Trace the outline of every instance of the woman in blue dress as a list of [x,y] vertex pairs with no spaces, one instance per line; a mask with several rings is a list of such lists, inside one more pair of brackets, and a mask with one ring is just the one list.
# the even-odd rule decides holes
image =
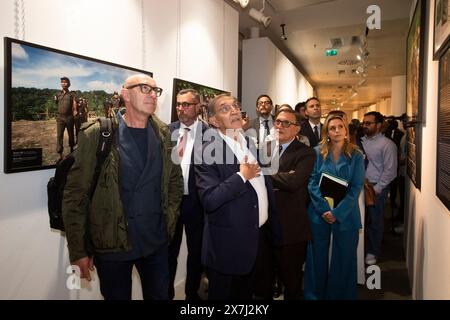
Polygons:
[[[309,243],[305,272],[304,299],[357,299],[357,250],[359,234],[359,230],[362,226],[358,202],[358,198],[364,184],[365,172],[363,155],[356,145],[349,142],[348,126],[342,117],[331,113],[325,121],[322,134],[323,139],[315,149],[317,159],[308,185],[311,201],[308,210],[314,239]],[[325,199],[321,192],[319,183],[322,173],[327,173],[348,182],[347,190],[343,199],[333,208],[333,204]],[[331,237],[332,241],[331,258],[329,254]]]

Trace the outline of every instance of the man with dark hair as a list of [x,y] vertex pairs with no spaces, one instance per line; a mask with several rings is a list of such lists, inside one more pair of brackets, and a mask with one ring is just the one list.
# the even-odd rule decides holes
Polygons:
[[384,119],[380,112],[373,111],[365,114],[362,124],[365,135],[361,140],[363,148],[367,158],[366,179],[373,188],[376,196],[375,205],[367,207],[367,211],[369,219],[369,223],[366,227],[367,240],[367,252],[365,260],[366,264],[371,265],[376,263],[381,251],[381,243],[383,238],[384,226],[384,208],[391,181],[397,176],[397,149],[394,143],[383,135],[381,131]]
[[57,109],[58,114],[56,119],[57,127],[57,143],[56,152],[59,153],[59,157],[58,162],[63,159],[64,139],[64,131],[67,130],[69,141],[69,146],[72,153],[75,143],[74,134],[74,118],[77,114],[77,107],[76,96],[74,92],[69,91],[70,83],[70,79],[67,77],[60,77],[62,90],[54,97],[55,103],[57,105],[58,111]]
[[306,102],[298,102],[295,107],[295,111],[299,113],[301,117],[302,121],[307,120],[306,111]]
[[273,133],[273,117],[271,113],[273,108],[273,103],[271,98],[266,94],[262,94],[257,98],[256,103],[256,110],[258,118],[252,120],[249,124],[247,130],[251,129],[256,130],[256,143],[259,149],[267,139],[267,137]]
[[321,105],[319,99],[315,97],[310,97],[312,98],[307,99],[305,103],[306,107],[305,113],[308,119],[303,122],[301,128],[300,134],[305,136],[309,139],[310,145],[313,149],[320,142],[321,138],[322,125],[320,121],[321,117]]
[[185,286],[185,290],[186,300],[200,300],[198,293],[200,285],[202,269],[201,262],[201,251],[204,220],[203,209],[200,202],[197,189],[195,184],[194,161],[194,156],[197,151],[201,154],[202,142],[202,134],[208,127],[205,122],[198,120],[201,106],[199,93],[193,89],[184,89],[178,92],[176,106],[177,115],[179,120],[170,124],[169,128],[173,136],[175,131],[177,142],[177,151],[180,159],[184,182],[184,189],[180,212],[180,216],[177,223],[174,237],[169,246],[169,262],[170,274],[169,299],[174,299],[174,284],[177,268],[177,260],[179,253],[184,228],[186,236],[186,241],[188,253],[187,260],[187,268]]

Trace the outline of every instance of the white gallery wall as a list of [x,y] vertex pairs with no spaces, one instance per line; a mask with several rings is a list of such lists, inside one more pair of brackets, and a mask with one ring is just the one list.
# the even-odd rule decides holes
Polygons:
[[[237,94],[238,46],[238,13],[222,0],[79,0],[70,2],[57,0],[23,1],[4,0],[0,2],[0,35],[15,38],[15,2],[24,4],[24,24],[19,24],[19,37],[25,35],[24,40],[46,46],[131,67],[152,71],[158,85],[165,90],[158,103],[157,115],[165,122],[170,122],[173,77],[180,78]],[[0,113],[0,209],[0,299],[100,299],[97,276],[90,284],[83,281],[81,290],[68,290],[65,285],[68,275],[64,272],[69,264],[65,238],[58,232],[50,230],[48,221],[46,187],[48,179],[54,174],[54,170],[47,170],[8,174],[3,174],[4,160],[4,112]],[[181,253],[177,282],[183,279],[185,272],[185,251]],[[0,49],[0,72],[5,72],[3,49]],[[141,298],[139,285],[133,288],[133,298]],[[0,104],[4,110],[4,89],[0,93]],[[4,77],[0,76],[0,87],[4,88]],[[59,89],[59,82],[54,86]]]
[[[438,80],[439,72],[438,61],[433,61],[433,48],[434,10],[435,0],[431,0],[429,4],[426,34],[425,49],[426,53],[424,62],[426,73],[422,79],[426,79],[425,92],[426,123],[423,127],[422,135],[421,184],[420,191],[407,178],[407,211],[406,215],[407,221],[406,256],[409,275],[413,290],[413,299],[450,299],[450,251],[448,247],[450,240],[450,212],[443,204],[436,195],[436,178],[437,131]],[[412,17],[415,4],[413,2],[411,17]]]
[[298,70],[268,38],[244,39],[242,50],[242,104],[243,110],[247,111],[250,119],[256,118],[256,99],[261,94],[268,94],[272,99],[274,103],[280,105],[285,103],[290,104],[293,108],[299,102],[305,100],[313,95],[313,88],[305,78]]

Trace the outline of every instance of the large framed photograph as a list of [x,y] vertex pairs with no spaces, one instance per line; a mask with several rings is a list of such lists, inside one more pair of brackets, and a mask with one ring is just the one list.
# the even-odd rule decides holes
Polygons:
[[434,60],[439,60],[440,56],[442,55],[445,45],[450,38],[450,12],[449,10],[450,0],[435,0],[434,17],[434,47],[433,56]]
[[407,83],[406,94],[408,122],[407,137],[407,173],[417,188],[420,189],[421,181],[421,145],[422,127],[425,123],[425,115],[423,106],[424,64],[425,36],[426,0],[418,0],[415,9],[413,17],[408,34],[407,41],[407,64],[406,77]]
[[450,128],[448,124],[450,121],[450,52],[449,47],[449,43],[444,49],[443,54],[439,61],[439,82],[438,105],[438,112],[437,139],[436,192],[437,197],[441,200],[446,207],[450,210]]
[[[95,119],[100,116],[111,116],[111,110],[120,108],[120,90],[126,78],[133,74],[144,73],[152,76],[151,72],[128,67],[35,44],[10,38],[4,38],[5,58],[5,161],[4,172],[9,173],[52,168],[76,146],[77,133],[84,122]],[[62,87],[69,85],[67,89]]]
[[209,101],[219,94],[225,93],[229,93],[229,92],[214,88],[192,82],[176,78],[174,78],[173,83],[172,111],[171,118],[171,123],[178,120],[176,108],[176,97],[178,92],[184,89],[193,89],[199,92],[201,106],[202,106],[199,118],[208,123],[208,117],[207,108]]

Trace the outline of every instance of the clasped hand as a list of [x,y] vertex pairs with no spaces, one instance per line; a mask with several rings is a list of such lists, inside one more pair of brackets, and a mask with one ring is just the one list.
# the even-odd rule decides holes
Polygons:
[[260,175],[261,170],[257,162],[251,163],[248,162],[248,156],[244,156],[244,162],[240,164],[240,172],[246,180],[249,180]]
[[336,221],[336,219],[334,215],[333,215],[331,211],[329,211],[325,212],[322,216],[322,217],[327,223],[332,224]]

